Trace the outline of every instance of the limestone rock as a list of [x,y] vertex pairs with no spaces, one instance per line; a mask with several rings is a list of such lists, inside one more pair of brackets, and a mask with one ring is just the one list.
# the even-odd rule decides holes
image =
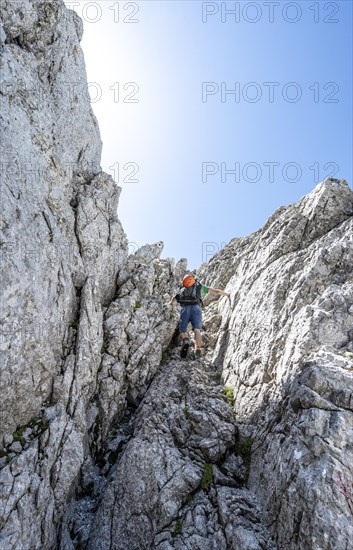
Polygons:
[[1,461],[1,545],[5,548],[51,548],[56,546],[67,501],[79,475],[85,455],[87,432],[93,417],[89,415],[91,399],[96,388],[103,336],[103,305],[115,295],[117,273],[127,256],[127,241],[116,212],[120,190],[100,168],[101,142],[97,123],[87,100],[87,84],[83,55],[79,43],[82,33],[82,24],[74,12],[67,10],[62,1],[11,1],[1,2],[2,77],[0,98],[1,106],[1,173],[2,199],[1,244],[2,315],[0,398]]
[[133,267],[128,258],[124,267],[124,279],[118,278],[120,285],[116,298],[112,301],[104,316],[104,335],[102,361],[98,378],[99,386],[96,399],[100,413],[95,433],[95,443],[105,439],[112,423],[125,410],[127,402],[138,404],[142,398],[151,380],[159,368],[163,353],[171,341],[177,322],[177,314],[171,307],[166,305],[166,295],[170,301],[169,293],[175,286],[175,277],[172,265],[169,260],[155,260],[147,266],[137,263],[138,267]]
[[212,359],[222,371],[225,384],[233,388],[236,399],[237,417],[257,444],[253,452],[249,487],[260,499],[265,511],[265,522],[272,525],[272,531],[280,548],[348,548],[353,535],[350,517],[352,506],[350,487],[352,452],[349,442],[353,427],[352,404],[353,377],[349,357],[353,344],[353,271],[353,194],[346,182],[327,180],[297,204],[280,210],[272,216],[263,229],[244,239],[233,241],[199,273],[214,286],[226,284],[231,296],[231,305],[224,299],[220,300],[218,310],[222,320],[219,328],[213,324],[211,312],[205,323],[217,341]]
[[135,416],[133,436],[118,459],[115,472],[104,493],[92,526],[88,548],[157,548],[164,549],[193,547],[198,548],[275,548],[263,523],[256,499],[246,489],[238,490],[230,480],[232,487],[222,487],[215,482],[212,472],[213,463],[221,465],[237,438],[232,410],[225,401],[224,391],[214,382],[214,375],[196,362],[191,363],[173,359],[154,380]]
[[163,250],[164,244],[161,240],[158,242],[151,245],[147,244],[139,248],[133,255],[134,259],[137,259],[141,261],[145,261],[147,264],[155,259],[159,258]]
[[345,180],[327,179],[296,204],[279,208],[258,232],[243,238],[236,238],[197,271],[204,284],[229,290],[231,298],[206,297],[204,312],[204,353],[200,361],[181,361],[177,347],[178,307],[169,303],[187,269],[187,260],[161,259],[163,241],[146,245],[128,255],[128,242],[117,215],[120,189],[100,167],[101,143],[97,123],[89,104],[84,61],[79,42],[83,31],[82,20],[60,0],[1,1],[0,44],[2,57],[1,108],[1,182],[2,186],[1,257],[2,312],[0,399],[0,539],[3,550],[42,548],[185,549],[290,550],[304,549],[338,550],[351,548],[353,499],[351,474],[353,426],[353,194]]
[[[4,355],[5,370],[0,380],[1,402],[1,435],[28,421],[51,395],[53,381],[60,372],[69,346],[69,328],[77,324],[79,296],[87,276],[97,276],[99,300],[110,299],[115,291],[116,273],[127,255],[127,241],[116,215],[119,191],[109,176],[102,173],[99,167],[101,144],[96,120],[82,89],[86,84],[85,67],[77,33],[77,16],[67,10],[61,1],[36,2],[32,1],[10,2],[2,2],[1,15],[6,38],[2,53],[2,79],[1,90],[2,134],[1,147],[3,212],[1,226],[2,256],[2,292],[3,298],[1,351]],[[68,85],[75,82],[78,87],[74,90]],[[78,175],[83,172],[87,175],[85,179]]]

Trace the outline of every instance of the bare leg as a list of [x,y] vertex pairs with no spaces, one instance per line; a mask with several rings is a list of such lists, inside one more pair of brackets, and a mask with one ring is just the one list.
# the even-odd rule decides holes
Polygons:
[[189,339],[189,336],[187,332],[182,332],[184,333],[180,333],[179,338],[180,340]]
[[202,345],[202,337],[201,332],[200,330],[195,328],[194,330],[195,338],[195,349],[201,349]]

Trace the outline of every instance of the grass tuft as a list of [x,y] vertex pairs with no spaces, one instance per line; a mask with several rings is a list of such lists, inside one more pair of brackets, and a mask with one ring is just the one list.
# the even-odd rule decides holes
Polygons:
[[182,532],[182,521],[179,517],[176,521],[175,529],[174,530],[172,534],[173,537],[175,537],[181,534]]
[[234,406],[235,399],[234,396],[233,388],[225,386],[224,391],[226,396],[226,400],[229,406],[229,407],[233,408]]
[[234,452],[238,455],[240,455],[243,461],[245,469],[245,482],[247,482],[249,476],[251,461],[251,457],[252,439],[249,437],[245,437],[240,439],[235,443],[234,448]]
[[210,464],[205,464],[200,484],[201,488],[205,491],[208,492],[211,486],[213,478],[213,474],[212,465]]

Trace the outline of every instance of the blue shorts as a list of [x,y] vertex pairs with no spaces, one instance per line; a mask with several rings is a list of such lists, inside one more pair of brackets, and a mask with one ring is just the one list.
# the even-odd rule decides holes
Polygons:
[[180,314],[180,318],[179,329],[181,333],[187,331],[187,327],[189,322],[191,322],[193,329],[197,329],[201,330],[202,326],[202,309],[200,305],[196,304],[192,304],[190,305],[183,305]]

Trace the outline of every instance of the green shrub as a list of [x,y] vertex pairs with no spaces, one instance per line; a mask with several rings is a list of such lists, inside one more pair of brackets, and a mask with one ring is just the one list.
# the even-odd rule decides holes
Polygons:
[[233,408],[234,406],[234,393],[232,388],[230,387],[225,387],[224,390],[226,397],[227,402],[230,407]]
[[102,354],[107,352],[109,345],[109,344],[108,340],[103,340],[102,346],[101,348],[101,352]]
[[210,488],[212,483],[213,475],[212,465],[210,464],[205,464],[200,484],[201,488],[205,491],[208,491]]
[[247,481],[249,476],[251,461],[251,455],[252,441],[250,437],[245,437],[238,440],[234,446],[234,452],[238,455],[240,455],[243,461],[245,469],[245,481]]
[[20,442],[22,446],[24,446],[26,442],[23,436],[23,432],[24,430],[23,428],[21,432],[19,428],[19,430],[13,433],[13,438],[14,442]]
[[179,517],[176,521],[176,523],[174,531],[172,534],[173,537],[175,537],[181,534],[182,532],[182,521]]
[[217,371],[214,375],[214,378],[216,382],[220,382],[222,377],[222,373],[221,371]]

